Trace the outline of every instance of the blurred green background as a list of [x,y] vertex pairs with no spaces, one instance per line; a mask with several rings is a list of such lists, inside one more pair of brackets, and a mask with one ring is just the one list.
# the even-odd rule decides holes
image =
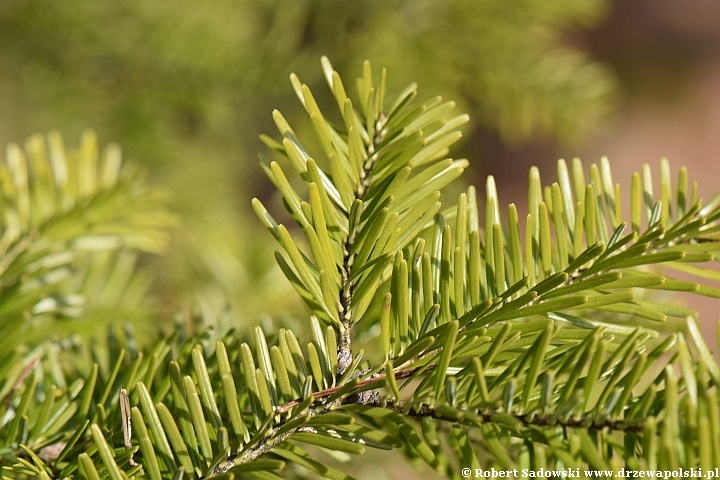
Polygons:
[[[304,318],[305,310],[274,263],[272,240],[251,211],[250,198],[257,195],[277,213],[283,207],[256,163],[257,154],[267,150],[258,139],[259,133],[275,134],[270,111],[278,107],[302,136],[309,123],[287,80],[292,71],[311,87],[322,107],[333,104],[320,70],[320,55],[328,56],[350,90],[364,60],[370,58],[376,70],[387,66],[390,97],[415,80],[423,98],[441,95],[472,116],[463,141],[452,150],[453,157],[470,159],[472,166],[461,182],[483,185],[485,174],[495,174],[503,203],[514,201],[524,210],[527,168],[540,164],[545,183],[555,180],[554,161],[579,155],[588,163],[608,154],[623,188],[644,161],[655,166],[661,156],[669,156],[675,168],[686,164],[706,199],[720,184],[720,18],[720,2],[697,0],[691,3],[654,0],[367,0],[147,1],[15,0],[0,2],[0,145],[24,142],[32,133],[59,130],[68,145],[77,145],[84,128],[94,128],[101,144],[118,142],[124,154],[148,170],[151,183],[166,187],[172,194],[172,208],[182,219],[164,256],[142,258],[140,262],[153,276],[151,318],[188,320],[196,314],[217,323],[221,330],[263,323],[272,331],[270,319]],[[408,478],[413,472],[406,464],[368,457],[355,473],[361,478]],[[716,320],[713,306],[695,304],[704,320]]]
[[[230,326],[255,324],[264,318],[302,316],[303,309],[275,266],[270,240],[250,210],[249,199],[257,195],[280,211],[282,207],[256,164],[257,153],[266,150],[257,138],[260,133],[274,133],[270,111],[278,107],[301,133],[306,122],[287,78],[295,71],[326,106],[330,95],[320,73],[319,57],[326,54],[350,86],[364,59],[388,68],[389,93],[396,93],[413,80],[420,84],[421,96],[443,95],[472,116],[464,140],[452,155],[471,159],[471,169],[462,181],[483,184],[485,174],[496,174],[503,202],[514,201],[523,206],[527,167],[533,164],[549,165],[559,157],[583,156],[587,162],[609,153],[614,164],[631,171],[644,162],[655,164],[661,155],[670,155],[676,166],[689,163],[687,158],[672,158],[678,149],[666,140],[684,125],[656,137],[643,135],[657,126],[652,121],[658,114],[670,119],[712,65],[718,65],[718,3],[704,0],[681,8],[655,0],[610,2],[602,0],[354,0],[167,2],[131,0],[105,2],[18,0],[0,3],[0,145],[22,141],[32,133],[58,129],[72,145],[87,126],[96,130],[101,144],[119,142],[125,155],[149,169],[151,181],[172,191],[172,207],[183,219],[164,258],[143,260],[155,273],[154,293],[161,318],[195,309]],[[627,137],[639,115],[648,125],[634,134],[652,147],[646,150]],[[554,180],[554,169],[548,167],[545,182]],[[696,179],[703,172],[690,168]],[[228,303],[233,313],[224,315]]]

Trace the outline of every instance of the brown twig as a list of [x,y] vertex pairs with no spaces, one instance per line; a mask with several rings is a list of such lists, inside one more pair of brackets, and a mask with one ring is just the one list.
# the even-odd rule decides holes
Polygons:
[[[549,426],[556,425],[573,428],[593,428],[602,429],[607,428],[614,431],[635,432],[641,432],[644,428],[644,421],[630,422],[623,420],[596,420],[585,418],[563,418],[555,419],[550,415],[538,415],[532,416],[522,413],[510,413],[510,415],[524,426]],[[369,403],[369,405],[397,412],[405,416],[417,418],[430,417],[440,420],[456,423],[459,419],[444,415],[431,406],[424,404],[418,405],[407,409],[402,402],[385,401]],[[488,423],[495,422],[493,417],[500,413],[508,413],[500,410],[490,409],[483,410],[472,411],[474,423]]]
[[[351,394],[362,390],[365,386],[385,380],[386,375],[378,375],[378,376],[360,381],[349,393]],[[301,398],[297,398],[275,409],[277,413],[284,413],[301,403],[303,399]],[[342,387],[333,387],[314,393],[313,395],[316,399],[328,397],[338,392]],[[408,377],[425,367],[418,367],[411,369],[405,370],[395,373],[395,379],[403,379]],[[430,366],[427,371],[431,370],[435,366]]]
[[[351,306],[353,286],[350,282],[355,256],[353,249],[355,240],[354,233],[349,235],[343,247],[344,251],[343,262],[340,268],[341,274],[339,317],[343,328],[338,330],[337,339],[338,375],[342,375],[351,364],[353,359],[351,347],[351,330],[353,322]],[[381,113],[381,119],[375,124],[375,134],[368,148],[368,159],[365,163],[360,173],[360,181],[355,194],[355,200],[362,200],[370,186],[371,174],[377,160],[377,156],[373,155],[384,137],[382,131],[386,117]]]

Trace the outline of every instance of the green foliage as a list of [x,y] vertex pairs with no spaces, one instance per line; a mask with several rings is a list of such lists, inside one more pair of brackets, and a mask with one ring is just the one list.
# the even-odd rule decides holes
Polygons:
[[[66,354],[56,377],[69,379],[58,388],[45,369],[33,368],[10,379],[11,395],[0,431],[2,475],[10,477],[168,478],[321,476],[334,479],[351,477],[325,464],[326,452],[342,459],[369,449],[399,449],[410,459],[425,463],[441,474],[458,477],[462,468],[572,468],[654,470],[720,466],[720,405],[717,397],[720,369],[699,332],[696,311],[666,304],[656,291],[688,292],[720,299],[720,290],[704,284],[718,273],[705,265],[720,248],[720,193],[703,205],[683,168],[673,186],[667,161],[661,162],[659,195],[655,195],[650,167],[633,176],[629,224],[624,221],[619,190],[606,159],[586,170],[579,160],[558,162],[558,182],[544,187],[537,168],[530,171],[527,217],[522,224],[515,204],[503,213],[492,176],[486,181],[484,213],[472,186],[450,208],[440,205],[440,190],[460,175],[468,162],[445,158],[467,116],[453,114],[454,103],[437,98],[417,104],[414,83],[391,101],[386,96],[386,76],[365,62],[354,102],[326,57],[322,69],[339,112],[336,123],[319,107],[309,88],[293,75],[292,85],[309,118],[316,148],[306,147],[279,111],[272,114],[282,138],[262,137],[279,161],[262,158],[259,164],[282,195],[292,226],[280,225],[259,200],[253,200],[254,211],[283,249],[275,255],[285,276],[312,311],[306,340],[289,330],[230,332],[215,343],[212,330],[195,337],[181,329],[148,350],[139,350],[131,334],[109,342],[106,356],[84,345]],[[356,346],[364,337],[375,341],[366,357]],[[698,282],[675,278],[676,271],[697,276]],[[132,427],[131,439],[125,439],[120,425]],[[124,391],[129,395],[130,413],[122,407]]]
[[[580,138],[597,127],[597,121],[612,104],[614,80],[608,71],[562,39],[566,33],[595,26],[609,11],[604,1],[530,0],[518,4],[496,0],[443,2],[435,0],[378,2],[362,0],[349,5],[326,0],[291,3],[269,0],[255,4],[223,1],[212,7],[185,0],[173,7],[130,0],[117,5],[21,0],[0,8],[0,62],[8,66],[24,61],[19,70],[9,69],[9,82],[23,81],[27,95],[51,105],[54,115],[71,122],[80,122],[77,99],[91,96],[94,101],[82,111],[122,135],[124,141],[143,147],[145,155],[159,162],[170,151],[183,155],[178,143],[207,143],[212,137],[228,143],[268,110],[262,99],[285,92],[283,83],[288,67],[297,68],[328,52],[342,68],[357,65],[357,58],[378,57],[388,64],[396,64],[427,87],[475,105],[473,113],[509,137],[521,139],[542,131],[566,139]],[[311,71],[309,85],[318,85],[322,77]],[[211,113],[225,121],[213,124]],[[122,26],[123,35],[107,25]],[[26,114],[37,116],[33,108],[27,108]],[[116,98],[109,101],[102,98],[110,93]]]
[[[6,163],[0,166],[0,211],[0,352],[0,382],[4,382],[37,361],[45,349],[53,357],[60,345],[52,343],[29,350],[21,345],[33,346],[60,334],[80,331],[86,335],[103,332],[109,323],[118,320],[133,322],[148,319],[149,311],[146,298],[150,277],[147,272],[137,268],[138,256],[144,252],[157,253],[164,249],[168,235],[166,229],[175,221],[163,204],[164,194],[145,185],[142,173],[130,165],[122,165],[120,147],[110,144],[100,156],[94,133],[85,132],[78,149],[66,149],[58,133],[50,133],[47,144],[41,135],[30,138],[24,151],[15,145],[8,146]],[[11,384],[5,384],[0,396],[6,398]]]
[[[261,170],[250,167],[259,147],[256,132],[271,129],[270,109],[283,104],[285,117],[304,132],[310,129],[301,106],[291,101],[292,90],[286,88],[287,72],[303,70],[303,80],[325,101],[321,71],[305,68],[324,54],[332,58],[340,72],[359,68],[361,59],[372,58],[419,82],[426,90],[455,100],[473,119],[468,132],[493,131],[511,143],[541,136],[572,144],[596,132],[616,102],[616,80],[612,72],[567,37],[598,26],[610,8],[607,0],[525,0],[517,3],[500,0],[357,0],[249,1],[217,0],[211,4],[182,0],[171,3],[128,0],[117,2],[17,0],[0,4],[0,111],[0,145],[35,131],[61,127],[63,135],[75,137],[86,125],[94,125],[101,138],[111,138],[148,165],[157,181],[177,192],[172,207],[183,215],[184,227],[173,233],[173,245],[158,272],[163,299],[170,309],[181,309],[192,299],[200,311],[221,313],[231,303],[235,325],[256,325],[261,315],[295,312],[299,305],[287,284],[283,283],[244,198],[259,194]],[[396,75],[387,78],[389,91],[400,91],[403,79]],[[455,148],[473,149],[466,143]]]

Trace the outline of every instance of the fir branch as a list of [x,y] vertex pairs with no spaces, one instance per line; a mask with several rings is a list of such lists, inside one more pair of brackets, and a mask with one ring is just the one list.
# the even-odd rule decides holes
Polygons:
[[[153,480],[187,474],[201,476],[275,470],[285,465],[276,456],[325,476],[341,479],[345,475],[312,459],[296,442],[357,454],[367,446],[385,449],[400,447],[447,475],[454,464],[521,465],[537,470],[558,461],[607,469],[609,460],[638,470],[720,465],[720,407],[718,396],[720,369],[704,341],[690,310],[636,297],[654,289],[691,292],[720,299],[720,289],[649,272],[645,266],[659,264],[707,279],[717,278],[713,270],[684,264],[713,261],[720,220],[720,193],[703,207],[694,194],[688,206],[687,173],[681,169],[673,205],[668,162],[661,162],[661,199],[654,200],[650,168],[632,178],[631,233],[625,236],[619,194],[606,159],[591,167],[589,185],[581,161],[574,161],[572,185],[565,161],[558,162],[558,183],[543,189],[537,169],[531,169],[525,250],[521,245],[517,208],[511,204],[504,224],[493,178],[488,179],[484,230],[481,226],[474,187],[459,196],[457,206],[440,212],[439,191],[464,169],[464,163],[442,159],[464,117],[444,118],[453,105],[437,99],[412,107],[416,87],[412,84],[383,115],[384,73],[375,100],[369,63],[358,81],[361,113],[353,109],[337,74],[323,58],[327,79],[344,116],[347,138],[325,121],[308,89],[292,78],[330,165],[330,174],[319,169],[279,113],[274,118],[285,139],[265,142],[285,154],[308,187],[309,201],[302,200],[277,163],[260,163],[282,193],[290,214],[305,233],[312,260],[256,199],[255,211],[291,259],[276,256],[286,276],[316,315],[311,318],[311,341],[304,350],[292,330],[281,329],[270,337],[257,326],[252,349],[237,332],[209,347],[208,336],[167,338],[141,353],[129,339],[124,350],[112,341],[110,361],[101,378],[106,387],[96,389],[99,368],[96,363],[85,383],[70,390],[52,384],[56,370],[7,383],[7,391],[22,390],[22,399],[12,398],[0,434],[13,460],[0,459],[3,476],[70,477],[76,472],[93,479],[103,468],[116,478],[146,474]],[[360,320],[378,325],[381,360],[362,364],[351,348],[351,328]],[[131,466],[135,447],[113,456],[111,448],[123,445],[115,421],[135,422],[139,465]],[[39,450],[51,438],[69,445],[55,460],[41,458]],[[136,407],[123,415],[115,392],[125,388]],[[380,311],[369,308],[374,297],[387,288]],[[50,348],[42,367],[57,364]],[[659,326],[668,316],[685,319]],[[34,395],[37,382],[44,393],[44,400]],[[97,452],[78,455],[94,443]]]
[[[343,328],[338,329],[337,337],[338,377],[342,375],[352,362],[353,356],[351,345],[352,337],[351,333],[353,322],[351,307],[353,288],[349,281],[352,274],[355,255],[352,253],[355,242],[355,231],[352,236],[348,235],[344,247],[344,255],[341,270],[342,277],[340,291],[339,308],[339,314]],[[360,174],[360,181],[353,199],[362,201],[372,180],[372,172],[377,160],[376,150],[384,138],[383,131],[386,119],[385,113],[381,113],[380,118],[375,125],[375,132],[370,143],[367,147],[368,160],[364,164]]]
[[[350,305],[352,300],[353,288],[349,281],[353,267],[354,255],[352,254],[355,238],[348,235],[344,247],[344,256],[341,269],[342,277],[340,292],[340,317],[342,321],[343,328],[338,330],[337,342],[338,376],[339,378],[352,363],[353,357],[351,346],[351,332],[353,321]],[[232,456],[214,469],[213,475],[218,475],[226,472],[235,466],[245,464],[254,460],[291,436],[299,429],[293,429],[275,437],[270,437],[260,441],[255,447],[244,451],[236,457]],[[363,200],[372,179],[372,172],[377,160],[376,150],[383,139],[383,130],[386,118],[383,112],[375,126],[375,133],[367,149],[368,159],[365,163],[361,172],[361,181],[355,194],[354,200]],[[338,400],[329,404],[318,403],[308,409],[308,415],[311,417],[330,410],[343,402]],[[297,398],[277,408],[276,413],[281,415],[302,403],[303,398]],[[312,395],[316,398],[325,398],[338,392],[341,387],[334,387],[317,392]],[[355,391],[361,390],[365,385],[384,380],[383,376],[359,382]],[[368,404],[372,396],[356,396],[359,400],[358,404]],[[405,378],[415,373],[416,369],[398,373],[398,378]],[[273,430],[278,431],[284,426],[285,422],[279,422]]]
[[614,431],[637,433],[643,431],[646,424],[642,421],[629,422],[621,420],[582,418],[572,417],[555,419],[550,415],[531,415],[523,413],[507,412],[500,409],[473,409],[460,411],[461,417],[447,415],[438,409],[425,403],[408,405],[404,402],[395,402],[391,400],[385,401],[376,401],[364,403],[367,405],[385,409],[401,414],[406,417],[417,418],[429,417],[454,424],[464,419],[472,424],[489,423],[498,423],[498,414],[510,415],[514,419],[523,427],[540,427],[559,426],[564,428],[603,429]]

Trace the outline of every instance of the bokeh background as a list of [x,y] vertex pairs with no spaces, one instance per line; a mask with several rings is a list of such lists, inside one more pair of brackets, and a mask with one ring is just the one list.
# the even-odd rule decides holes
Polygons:
[[[455,158],[468,158],[472,165],[461,182],[483,185],[487,174],[497,178],[501,201],[525,205],[528,167],[539,165],[545,182],[555,181],[555,160],[579,156],[588,164],[607,154],[623,188],[628,188],[630,176],[646,162],[656,167],[666,155],[675,169],[685,164],[706,200],[720,188],[720,1],[669,2],[665,0],[382,0],[147,1],[15,0],[0,2],[0,145],[24,142],[32,133],[58,130],[72,146],[86,127],[94,128],[101,143],[119,142],[126,156],[148,169],[152,184],[165,186],[172,194],[172,208],[183,218],[164,257],[143,260],[155,276],[153,291],[159,327],[176,312],[199,312],[225,328],[250,326],[269,319],[302,317],[304,310],[274,264],[271,239],[251,212],[250,197],[259,197],[279,211],[282,207],[255,161],[264,148],[257,135],[275,132],[270,111],[278,107],[302,135],[303,113],[287,79],[292,71],[313,89],[321,104],[331,105],[318,60],[326,54],[350,86],[365,59],[387,68],[390,95],[415,80],[423,97],[439,95],[457,101],[459,109],[472,115],[463,140],[453,151]],[[406,478],[413,473],[402,463],[378,463],[367,457],[356,474],[361,478]],[[717,306],[691,299],[709,336],[717,319]]]

